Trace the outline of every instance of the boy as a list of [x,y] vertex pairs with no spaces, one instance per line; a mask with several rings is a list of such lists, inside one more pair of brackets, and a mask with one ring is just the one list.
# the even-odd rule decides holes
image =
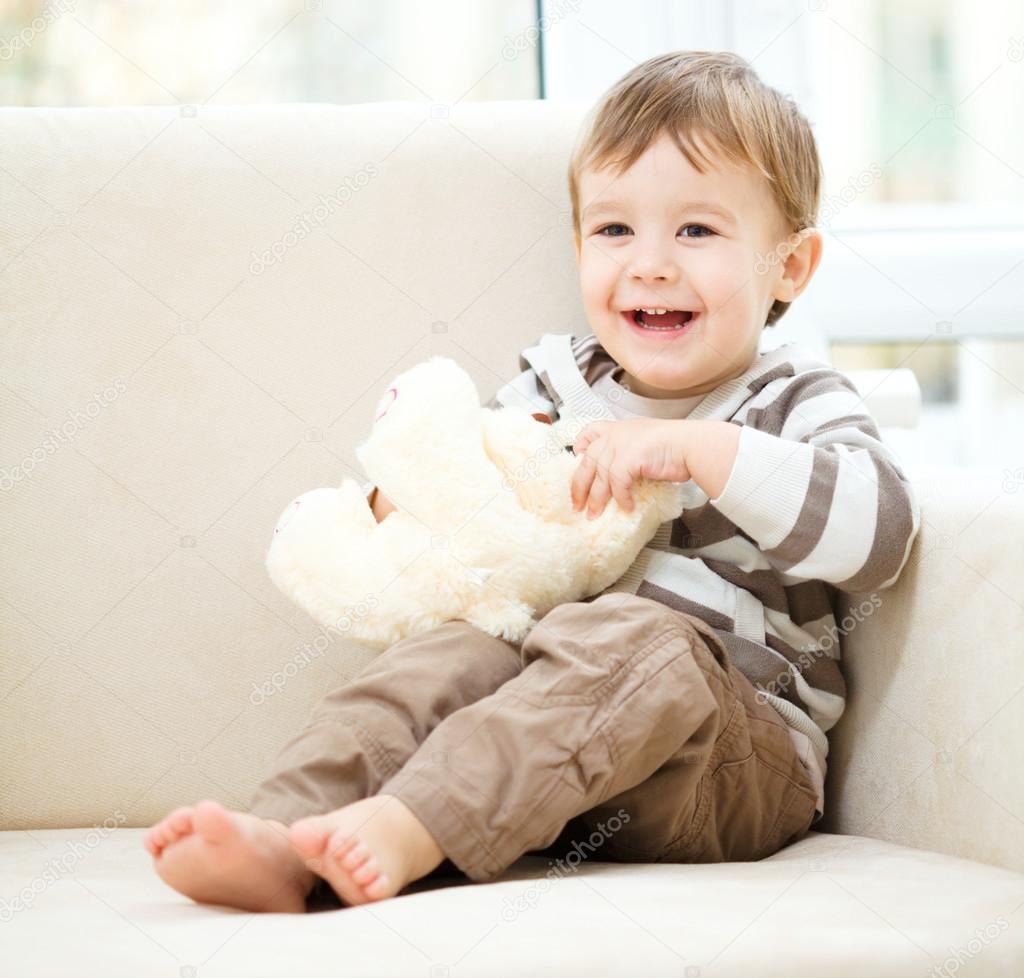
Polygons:
[[[489,402],[580,421],[572,501],[596,516],[612,498],[628,509],[632,481],[642,476],[688,484],[683,515],[662,527],[621,580],[598,596],[558,606],[537,623],[519,649],[458,620],[398,643],[379,655],[353,682],[323,697],[307,726],[286,745],[247,813],[228,811],[212,800],[175,811],[152,829],[145,840],[162,878],[194,899],[249,909],[300,912],[319,877],[348,905],[388,898],[447,859],[474,881],[492,880],[525,851],[546,851],[571,838],[587,838],[598,859],[687,862],[761,859],[803,836],[822,815],[827,737],[846,704],[832,608],[837,589],[863,593],[895,582],[920,526],[913,491],[847,377],[790,344],[759,356],[758,338],[807,286],[821,258],[821,234],[814,229],[820,194],[820,165],[810,127],[791,101],[764,85],[742,59],[729,53],[673,52],[638,65],[596,105],[571,158],[569,180],[582,297],[592,337],[546,334],[520,356],[521,373]],[[370,500],[378,520],[395,506],[374,490]]]

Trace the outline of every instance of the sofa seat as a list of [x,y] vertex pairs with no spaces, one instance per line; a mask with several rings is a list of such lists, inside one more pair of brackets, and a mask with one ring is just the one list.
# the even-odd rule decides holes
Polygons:
[[166,975],[170,978],[353,975],[374,978],[540,975],[623,976],[821,978],[953,975],[963,978],[1010,978],[1024,974],[1024,875],[974,861],[863,837],[810,832],[802,841],[758,863],[629,865],[585,860],[559,870],[541,856],[523,856],[498,881],[475,885],[463,877],[425,880],[397,898],[361,907],[326,906],[304,915],[258,914],[195,904],[162,882],[143,846],[144,828],[15,831],[0,832],[0,972],[40,978],[93,975],[112,978]]

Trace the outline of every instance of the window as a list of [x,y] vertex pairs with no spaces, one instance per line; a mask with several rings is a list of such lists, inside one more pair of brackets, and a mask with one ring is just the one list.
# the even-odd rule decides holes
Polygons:
[[72,0],[10,0],[0,8],[0,100],[19,106],[318,101],[346,103],[407,99],[446,103],[466,99],[523,99],[539,97],[535,0],[433,0],[429,4],[410,0],[372,4],[317,0],[250,0],[246,3],[211,5],[200,0],[179,0],[172,4],[95,0],[84,6]]

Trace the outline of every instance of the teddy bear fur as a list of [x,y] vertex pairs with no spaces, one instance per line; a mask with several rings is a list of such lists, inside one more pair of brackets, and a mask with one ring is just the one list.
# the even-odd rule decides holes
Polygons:
[[271,578],[280,590],[321,624],[373,649],[383,649],[406,637],[458,618],[496,636],[519,644],[540,618],[557,605],[595,595],[619,579],[661,524],[682,512],[682,484],[639,479],[632,484],[633,511],[622,511],[613,497],[593,521],[571,507],[570,485],[579,460],[570,449],[582,425],[569,419],[545,425],[524,408],[481,408],[478,392],[468,373],[449,357],[434,356],[397,376],[378,403],[370,436],[355,452],[370,480],[398,507],[378,524],[359,482],[345,478],[339,488],[317,488],[300,496],[287,505],[276,526],[265,563]]

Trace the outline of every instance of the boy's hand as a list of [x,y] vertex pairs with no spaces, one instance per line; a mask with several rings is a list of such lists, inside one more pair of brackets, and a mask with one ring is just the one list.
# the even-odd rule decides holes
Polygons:
[[600,515],[612,495],[624,511],[633,511],[631,484],[640,477],[658,481],[687,482],[691,477],[685,460],[684,429],[688,422],[684,419],[629,418],[591,423],[582,430],[573,445],[574,454],[581,457],[570,486],[574,510],[580,510],[588,503],[588,520]]

